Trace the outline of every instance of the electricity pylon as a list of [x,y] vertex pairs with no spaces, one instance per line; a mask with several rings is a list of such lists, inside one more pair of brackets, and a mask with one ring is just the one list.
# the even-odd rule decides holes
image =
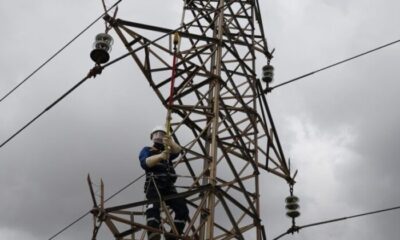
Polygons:
[[[263,29],[258,0],[185,0],[181,25],[177,30],[127,21],[108,16],[104,18],[121,39],[135,63],[139,67],[162,104],[172,112],[171,128],[173,137],[185,149],[176,163],[178,178],[177,185],[186,186],[177,196],[185,197],[190,208],[190,218],[186,226],[182,239],[266,239],[263,224],[260,218],[260,171],[265,170],[282,178],[292,185],[296,174],[292,174],[284,156],[265,95],[269,91],[257,77],[256,58],[268,65],[273,56],[268,48]],[[146,226],[145,221],[132,218],[148,201],[137,202],[119,206],[105,208],[103,201],[99,208],[94,200],[95,207],[93,213],[100,221],[105,221],[116,239],[145,239],[145,231],[157,231]],[[171,212],[161,203],[164,207],[163,228],[160,232],[169,232],[172,227]],[[143,31],[162,35],[154,40],[145,37]],[[180,43],[173,42],[172,37],[177,32],[180,36]],[[175,80],[172,91],[170,87],[173,79]],[[173,56],[176,58],[173,65],[171,60]],[[168,104],[172,97],[173,105]]]

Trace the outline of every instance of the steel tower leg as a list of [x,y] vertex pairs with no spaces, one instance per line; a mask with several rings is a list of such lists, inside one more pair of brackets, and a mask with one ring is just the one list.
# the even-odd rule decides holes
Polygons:
[[[190,207],[190,218],[184,231],[183,239],[199,239],[203,240],[220,239],[266,239],[260,216],[260,170],[265,170],[282,178],[289,182],[293,182],[290,170],[287,165],[261,83],[257,77],[256,57],[263,65],[272,59],[263,30],[258,0],[185,0],[181,27],[174,29],[170,29],[106,17],[124,44],[156,95],[164,106],[167,106],[172,67],[170,63],[174,52],[171,48],[171,36],[176,32],[180,32],[181,40],[176,57],[176,71],[174,99],[171,109],[173,118],[171,122],[173,135],[185,151],[175,165],[180,176],[177,183],[187,187],[177,195],[185,197]],[[119,211],[129,208],[134,212],[136,207],[142,207],[147,201],[104,209],[111,219],[123,220],[113,215]],[[132,234],[132,232],[149,230],[144,223],[130,223],[129,230],[118,235]],[[161,35],[155,40],[151,40],[141,33],[142,29],[157,32]],[[165,225],[171,224],[165,219]]]

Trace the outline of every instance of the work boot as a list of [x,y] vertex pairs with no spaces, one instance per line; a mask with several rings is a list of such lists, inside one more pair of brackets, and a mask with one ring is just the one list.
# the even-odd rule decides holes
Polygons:
[[158,233],[154,233],[155,232],[151,233],[148,233],[148,240],[159,240],[161,239],[161,235]]
[[[185,225],[185,221],[175,219],[174,222],[176,228],[178,232],[178,235],[182,235],[183,233],[183,232]],[[165,236],[165,240],[177,240],[182,238],[178,238],[171,236]],[[173,233],[172,228],[170,232],[171,233]]]
[[165,240],[177,240],[179,239],[171,236],[167,236],[166,235]]
[[[148,240],[160,240],[161,238],[161,236],[159,232],[154,232],[149,230],[147,233],[148,235]],[[158,219],[152,219],[147,222],[147,224],[148,226],[155,229],[159,229],[160,228],[160,224]]]

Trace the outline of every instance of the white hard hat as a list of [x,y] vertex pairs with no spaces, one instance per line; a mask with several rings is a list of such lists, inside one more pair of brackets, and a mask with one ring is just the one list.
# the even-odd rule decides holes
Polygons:
[[152,139],[152,137],[153,133],[157,132],[161,132],[160,131],[165,133],[166,135],[166,132],[165,127],[164,127],[160,125],[155,127],[154,127],[151,132],[150,135],[150,139]]

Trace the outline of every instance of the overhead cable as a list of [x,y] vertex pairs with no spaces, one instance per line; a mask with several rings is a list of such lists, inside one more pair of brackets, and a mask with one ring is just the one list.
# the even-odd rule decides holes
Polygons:
[[63,46],[56,52],[44,62],[30,74],[13,88],[0,99],[0,103],[4,100],[17,89],[41,69],[52,60],[65,49],[71,44],[85,32],[90,28],[98,21],[102,18],[111,10],[119,4],[122,0],[119,0],[91,23],[85,28],[80,32],[71,40]]
[[391,211],[400,209],[400,206],[397,206],[395,207],[384,209],[368,212],[354,215],[351,216],[338,218],[324,221],[313,223],[301,226],[294,226],[292,227],[284,233],[273,239],[274,240],[276,240],[288,234],[294,234],[292,233],[297,232],[301,229],[309,227],[331,223],[345,220],[353,218],[363,217],[364,216],[371,215],[379,213]]
[[58,232],[48,239],[49,240],[51,240],[55,238],[62,233],[74,225],[88,215],[89,215],[90,211],[86,212],[86,213],[75,220],[70,224],[65,227]]
[[269,91],[271,91],[277,88],[285,85],[299,80],[314,74],[328,69],[347,62],[355,59],[360,57],[371,53],[387,47],[395,44],[400,42],[400,39],[397,40],[386,44],[385,44],[365,52],[359,54],[354,56],[335,63],[319,69],[314,71],[300,76],[282,83],[274,86],[267,89]]
[[[103,69],[121,60],[142,49],[143,49],[151,44],[153,44],[161,39],[174,33],[185,27],[185,25],[177,28],[166,33],[152,41],[146,43],[136,49],[128,52],[113,60],[108,63],[101,66],[97,65],[91,70],[87,76],[80,81],[45,109],[10,137],[2,143],[1,142],[0,148],[1,148],[35,121],[58,103],[73,91],[88,79],[98,74],[100,74]],[[192,24],[200,19],[205,17],[199,17],[190,22],[186,25]],[[222,6],[213,10],[218,11],[226,6]]]
[[[71,223],[52,236],[47,240],[50,240],[55,239],[57,236],[61,234],[68,229],[77,223],[81,220],[88,215],[89,215],[90,211],[87,212],[79,217]],[[142,174],[142,175],[138,177],[132,181],[116,192],[106,199],[105,202],[109,201],[110,200],[120,193],[125,190],[132,185],[142,178],[145,174]]]
[[[87,76],[79,82],[73,87],[42,112],[22,128],[16,133],[3,143],[0,145],[0,149],[3,146],[19,133],[47,111],[74,90],[85,81],[89,78]],[[168,33],[144,45],[133,51],[123,55],[107,64],[100,67],[99,71],[103,70],[104,68],[109,66],[110,65],[119,61],[133,53],[157,41],[171,33]],[[56,237],[77,223],[85,217],[91,212],[89,211],[79,217],[71,223],[52,236],[47,240],[51,240],[56,238]],[[106,203],[108,201],[126,189],[137,181],[145,175],[146,174],[143,174],[137,178],[133,181],[128,184],[118,191],[105,200]],[[172,33],[177,31],[184,27],[185,26],[182,26],[177,29],[172,31]],[[199,19],[196,19],[191,22],[192,23],[194,22]],[[221,8],[217,8],[215,11],[219,10]]]
[[2,143],[1,142],[0,148],[2,148],[4,146],[16,136],[20,133],[35,121],[41,116],[53,107],[59,102],[63,99],[78,87],[88,79],[91,77],[88,75],[76,84],[70,89],[61,96],[36,116],[21,128],[10,137]]

